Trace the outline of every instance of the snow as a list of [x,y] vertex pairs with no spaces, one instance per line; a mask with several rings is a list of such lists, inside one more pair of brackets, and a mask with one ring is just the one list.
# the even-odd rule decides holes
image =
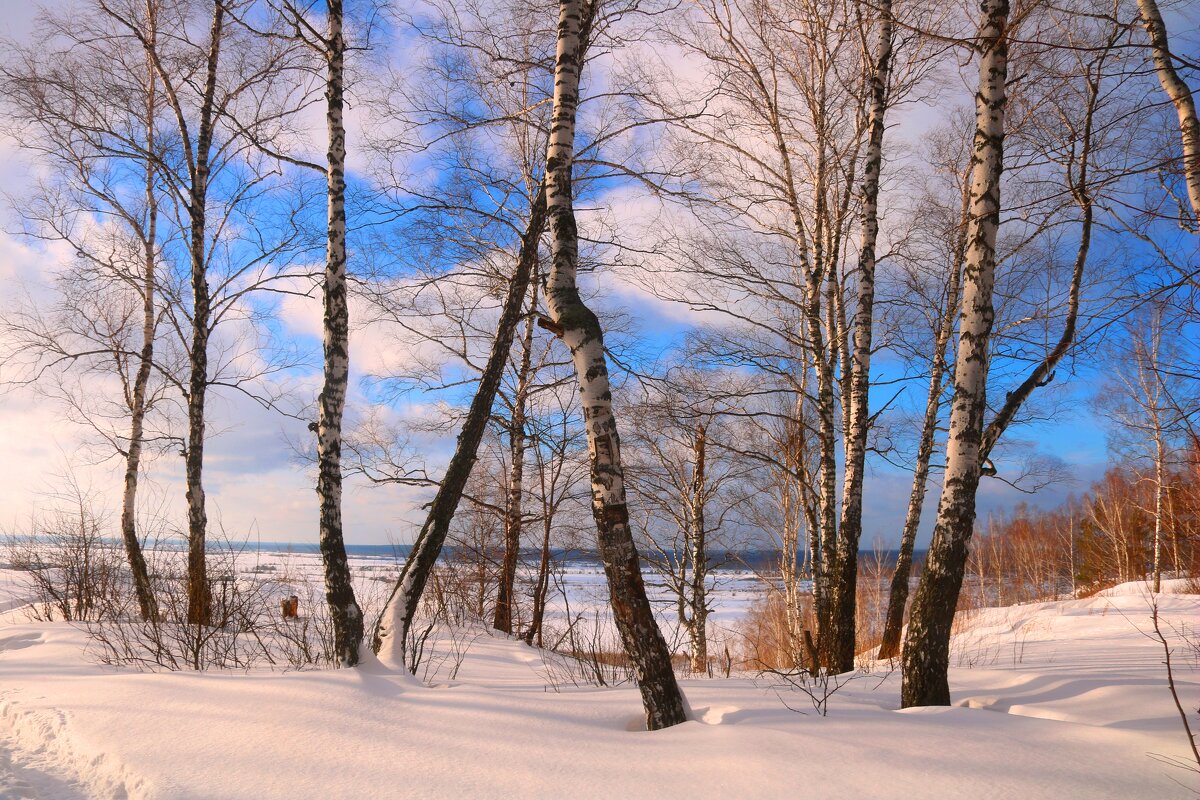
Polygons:
[[[136,673],[89,662],[85,633],[60,623],[0,623],[0,798],[214,798],[605,797],[1026,798],[1169,798],[1193,796],[1197,777],[1154,758],[1190,755],[1155,644],[1141,632],[1149,629],[1149,594],[1137,583],[1093,598],[977,611],[954,641],[951,686],[956,707],[898,710],[899,675],[880,664],[833,695],[827,718],[813,713],[806,697],[751,676],[683,681],[695,720],[665,731],[644,732],[638,692],[631,685],[603,688],[548,685],[548,667],[537,649],[477,631],[456,678],[427,688],[374,664],[357,670],[274,673]],[[1181,636],[1200,625],[1200,595],[1160,594],[1158,608],[1176,647],[1177,679],[1186,707],[1195,710],[1200,698],[1196,658]]]

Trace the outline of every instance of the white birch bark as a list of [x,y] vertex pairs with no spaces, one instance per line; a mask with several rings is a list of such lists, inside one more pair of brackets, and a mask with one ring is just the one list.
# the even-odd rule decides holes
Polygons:
[[881,0],[879,7],[879,48],[870,81],[871,95],[863,187],[862,229],[857,275],[857,296],[853,325],[853,344],[849,374],[845,432],[846,452],[835,586],[835,606],[832,618],[833,643],[830,649],[830,668],[839,673],[853,670],[856,639],[857,557],[862,528],[862,503],[866,451],[870,422],[869,399],[877,241],[879,232],[878,199],[883,160],[883,143],[891,66],[893,27],[891,0]]
[[689,492],[690,496],[688,550],[692,568],[690,580],[690,617],[687,622],[689,638],[691,668],[694,673],[705,673],[708,667],[707,619],[708,615],[707,598],[708,563],[706,505],[708,487],[706,466],[707,432],[704,424],[697,424],[693,444],[693,472]]
[[996,241],[1000,211],[1000,192],[1005,124],[1009,7],[1007,0],[985,0],[982,5],[983,18],[979,34],[979,86],[976,98],[976,122],[971,181],[971,208],[963,275],[963,299],[943,486],[933,538],[913,605],[903,654],[902,707],[950,704],[947,677],[950,632],[966,561],[967,547],[975,516],[975,497],[981,471],[981,449],[986,396],[989,343],[994,317],[993,297]]
[[1155,497],[1154,518],[1152,591],[1157,595],[1161,590],[1163,533],[1165,510],[1166,474],[1166,452],[1162,428],[1155,413]]
[[1138,0],[1142,21],[1149,37],[1153,61],[1160,84],[1175,108],[1177,114],[1183,151],[1185,178],[1193,215],[1200,216],[1200,127],[1193,93],[1178,73],[1170,49],[1168,33],[1157,4],[1156,0]]
[[[158,311],[156,267],[157,254],[158,193],[156,185],[156,166],[151,155],[154,151],[156,142],[155,119],[157,111],[157,82],[152,60],[147,56],[146,135],[145,194],[146,208],[141,236],[144,253],[141,293],[142,297],[142,342],[138,357],[138,365],[130,398],[130,431],[127,449],[120,525],[141,619],[149,621],[157,618],[158,611],[148,568],[137,532],[136,509],[138,487],[144,441],[144,428],[147,409],[147,395],[153,364]],[[146,7],[147,37],[153,45],[157,36],[157,9],[154,0],[148,0]]]
[[584,28],[585,16],[590,23],[594,11],[585,0],[560,0],[553,111],[547,155],[547,211],[551,240],[552,263],[545,291],[550,315],[570,351],[577,376],[591,463],[592,505],[598,531],[598,543],[610,589],[610,599],[616,625],[635,672],[646,713],[647,726],[651,731],[686,722],[685,703],[673,672],[670,655],[646,596],[639,559],[631,534],[618,435],[600,323],[581,298],[576,283],[578,263],[578,236],[573,207],[572,177],[576,122],[584,49],[589,30]]
[[345,77],[344,67],[345,47],[342,0],[326,0],[328,32],[323,55],[327,63],[326,88],[326,115],[328,142],[327,165],[327,254],[324,281],[324,385],[320,395],[317,433],[320,548],[324,567],[326,596],[332,617],[335,661],[340,666],[355,666],[359,661],[359,651],[364,631],[363,616],[354,592],[344,542],[342,510],[342,428],[349,376],[349,313],[346,272],[347,258],[345,193],[346,133],[343,114]]

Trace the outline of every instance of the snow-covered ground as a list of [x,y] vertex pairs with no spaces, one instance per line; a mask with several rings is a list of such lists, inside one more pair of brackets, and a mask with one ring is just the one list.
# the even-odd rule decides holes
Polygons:
[[[951,685],[956,707],[897,711],[900,675],[882,669],[848,683],[831,700],[827,718],[813,713],[807,697],[752,677],[684,681],[694,721],[661,732],[645,732],[636,688],[554,687],[538,650],[483,634],[474,640],[455,679],[430,688],[378,668],[280,673],[135,673],[89,663],[84,633],[62,624],[0,622],[0,798],[443,798],[576,797],[1056,798],[1169,798],[1194,796],[1199,779],[1158,759],[1191,755],[1166,683],[1160,648],[1138,630],[1149,630],[1149,601],[1144,586],[1131,583],[1094,598],[978,611],[955,641]],[[1200,628],[1200,595],[1161,594],[1157,602],[1175,643],[1176,677],[1185,705],[1199,724],[1200,680],[1195,652],[1183,639]]]

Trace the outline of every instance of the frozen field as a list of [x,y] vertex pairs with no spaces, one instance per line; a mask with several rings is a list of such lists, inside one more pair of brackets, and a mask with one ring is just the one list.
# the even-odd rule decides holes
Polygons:
[[[303,598],[310,591],[317,597],[323,589],[323,574],[320,556],[316,553],[247,549],[237,553],[216,555],[210,575],[232,570],[242,579],[269,582],[277,594],[296,592]],[[569,608],[572,614],[593,612],[606,607],[608,594],[601,565],[588,559],[574,558],[566,561],[551,581],[548,596],[549,617],[563,617]],[[716,608],[709,620],[715,625],[728,625],[740,619],[765,590],[763,579],[747,569],[723,568],[712,573],[715,584],[710,593],[710,604]],[[349,559],[357,594],[368,615],[379,610],[399,573],[400,562],[395,557],[351,555]],[[5,613],[24,604],[21,573],[5,569],[0,560],[0,620],[11,622],[23,620],[22,613]],[[665,625],[671,625],[674,612],[673,600],[660,577],[647,568],[644,573],[648,591]],[[533,578],[531,564],[523,562],[517,575],[521,604],[527,614]]]

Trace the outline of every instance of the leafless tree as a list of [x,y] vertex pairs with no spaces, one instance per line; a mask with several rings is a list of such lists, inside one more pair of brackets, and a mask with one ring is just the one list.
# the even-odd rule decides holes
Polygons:
[[[776,378],[778,393],[792,397],[773,410],[806,408],[812,419],[804,438],[816,466],[805,492],[814,502],[811,560],[818,643],[824,663],[839,670],[853,666],[854,612],[862,494],[869,435],[879,411],[867,408],[871,354],[883,344],[875,336],[875,267],[889,256],[887,236],[880,238],[880,183],[886,161],[883,142],[887,111],[902,101],[928,76],[936,46],[915,31],[929,10],[916,4],[719,2],[697,3],[681,25],[673,24],[663,37],[706,69],[703,80],[658,85],[656,106],[673,111],[667,174],[689,176],[672,184],[673,192],[701,223],[694,229],[672,229],[654,245],[660,258],[648,266],[645,284],[659,296],[731,318],[712,351],[724,363],[743,362]],[[848,464],[838,493],[838,458]]]
[[580,82],[586,48],[597,6],[595,0],[561,0],[551,128],[546,163],[546,204],[551,247],[551,265],[545,286],[551,327],[571,352],[579,387],[590,451],[593,513],[597,528],[599,549],[608,581],[614,619],[625,650],[633,664],[646,713],[647,728],[655,730],[686,722],[685,702],[674,675],[670,655],[646,595],[638,554],[631,532],[620,447],[601,322],[583,300],[578,290],[579,238],[573,205],[572,178]]
[[[164,124],[159,133],[172,147],[149,153],[168,197],[171,225],[178,234],[180,260],[187,262],[186,291],[167,293],[167,323],[187,350],[187,374],[178,380],[186,405],[187,427],[182,450],[185,464],[188,512],[189,621],[195,625],[208,622],[211,594],[204,557],[208,522],[203,478],[207,392],[213,385],[248,392],[253,382],[287,365],[271,359],[249,366],[247,349],[259,350],[261,331],[253,327],[268,311],[254,303],[254,294],[269,289],[288,292],[290,255],[305,245],[296,207],[278,196],[281,171],[276,160],[260,153],[257,144],[285,134],[295,113],[290,82],[294,49],[290,43],[261,39],[236,22],[251,0],[208,4],[176,0],[165,0],[156,7],[152,28],[139,0],[95,0],[97,12],[113,30],[113,38],[139,47],[158,81]],[[271,396],[260,396],[259,400],[271,406]]]
[[1191,89],[1180,73],[1180,67],[1190,65],[1187,61],[1171,49],[1168,32],[1156,0],[1138,0],[1141,21],[1148,36],[1156,74],[1163,90],[1176,110],[1182,146],[1184,179],[1191,206],[1191,219],[1195,221],[1200,214],[1200,121]]
[[[914,603],[905,645],[902,702],[906,705],[947,704],[946,663],[950,631],[975,517],[974,497],[980,477],[998,472],[990,460],[995,446],[1038,389],[1049,384],[1077,341],[1088,270],[1098,197],[1115,177],[1104,167],[1109,155],[1103,147],[1114,130],[1108,95],[1114,82],[1109,61],[1126,34],[1123,25],[1109,21],[1095,27],[1063,25],[1053,8],[1040,17],[1036,3],[1012,11],[1004,3],[987,6],[980,38],[980,80],[963,279],[963,299],[943,490],[930,551]],[[1079,230],[1056,337],[1047,329],[1045,346],[987,419],[986,387],[997,384],[995,348],[1005,330],[994,331],[998,228],[1003,210],[999,198],[1006,135],[1011,136],[1019,159],[1031,143],[1059,172],[1062,197],[1073,206],[1073,215],[1064,218]],[[1006,73],[1009,56],[1006,38],[1023,24],[1029,25],[1024,40],[1030,64],[1038,64],[1048,88],[1041,93],[1027,88],[1016,94],[1016,105],[996,78]],[[1067,47],[1047,38],[1044,48],[1035,48],[1040,24],[1047,30],[1067,31]],[[1006,110],[1026,115],[1021,126],[1011,127],[1006,120]],[[1056,123],[1041,123],[1034,110],[1055,113]]]
[[1151,573],[1154,593],[1160,592],[1165,542],[1169,535],[1164,529],[1170,519],[1168,499],[1172,491],[1171,480],[1181,460],[1181,452],[1188,440],[1189,415],[1197,406],[1197,388],[1191,375],[1178,369],[1178,348],[1168,329],[1179,324],[1167,302],[1159,300],[1122,324],[1122,337],[1110,346],[1111,376],[1097,397],[1097,409],[1111,421],[1114,429],[1109,441],[1113,451],[1150,464],[1146,480],[1153,486],[1151,506],[1144,509],[1153,520]]
[[[318,399],[318,419],[313,428],[317,435],[317,452],[320,546],[325,569],[326,599],[330,608],[335,638],[336,663],[346,666],[356,666],[364,633],[363,614],[355,596],[346,554],[342,518],[342,429],[349,383],[349,342],[350,316],[347,280],[346,145],[345,109],[347,40],[344,0],[300,0],[267,0],[277,25],[272,29],[255,32],[264,39],[278,38],[306,47],[323,65],[327,152],[326,162],[321,164],[275,150],[270,142],[257,144],[279,160],[322,174],[326,181],[326,261],[323,279],[324,383]],[[317,18],[316,6],[324,5],[324,21]],[[253,22],[239,20],[253,30]]]
[[[160,266],[169,235],[159,231],[160,206],[166,192],[157,162],[168,146],[160,135],[162,95],[156,70],[139,45],[119,36],[109,20],[94,9],[75,9],[69,14],[41,14],[39,30],[44,45],[16,50],[3,69],[3,91],[10,105],[9,126],[17,141],[52,169],[52,177],[41,183],[32,201],[16,203],[31,235],[71,246],[78,260],[58,274],[59,300],[48,310],[31,301],[5,313],[10,381],[52,377],[72,417],[92,427],[125,463],[121,509],[121,533],[141,615],[146,620],[156,616],[156,604],[136,521],[139,483],[146,448],[170,439],[156,418],[175,373],[170,355],[157,348],[164,305],[158,285],[171,273]],[[89,400],[99,393],[69,369],[116,378],[120,399],[102,407]],[[147,0],[140,11],[148,41],[157,41],[162,2]],[[87,78],[98,73],[110,76],[102,85]]]
[[736,402],[739,387],[730,385],[728,394],[719,390],[720,375],[685,368],[680,364],[650,386],[651,396],[631,406],[627,475],[640,527],[646,561],[664,580],[675,601],[677,621],[687,631],[692,672],[706,673],[709,667],[707,621],[712,609],[708,597],[714,578],[713,571],[739,549],[738,516],[755,492],[747,478],[760,464],[738,454],[732,445],[740,426],[722,415],[723,407]]

